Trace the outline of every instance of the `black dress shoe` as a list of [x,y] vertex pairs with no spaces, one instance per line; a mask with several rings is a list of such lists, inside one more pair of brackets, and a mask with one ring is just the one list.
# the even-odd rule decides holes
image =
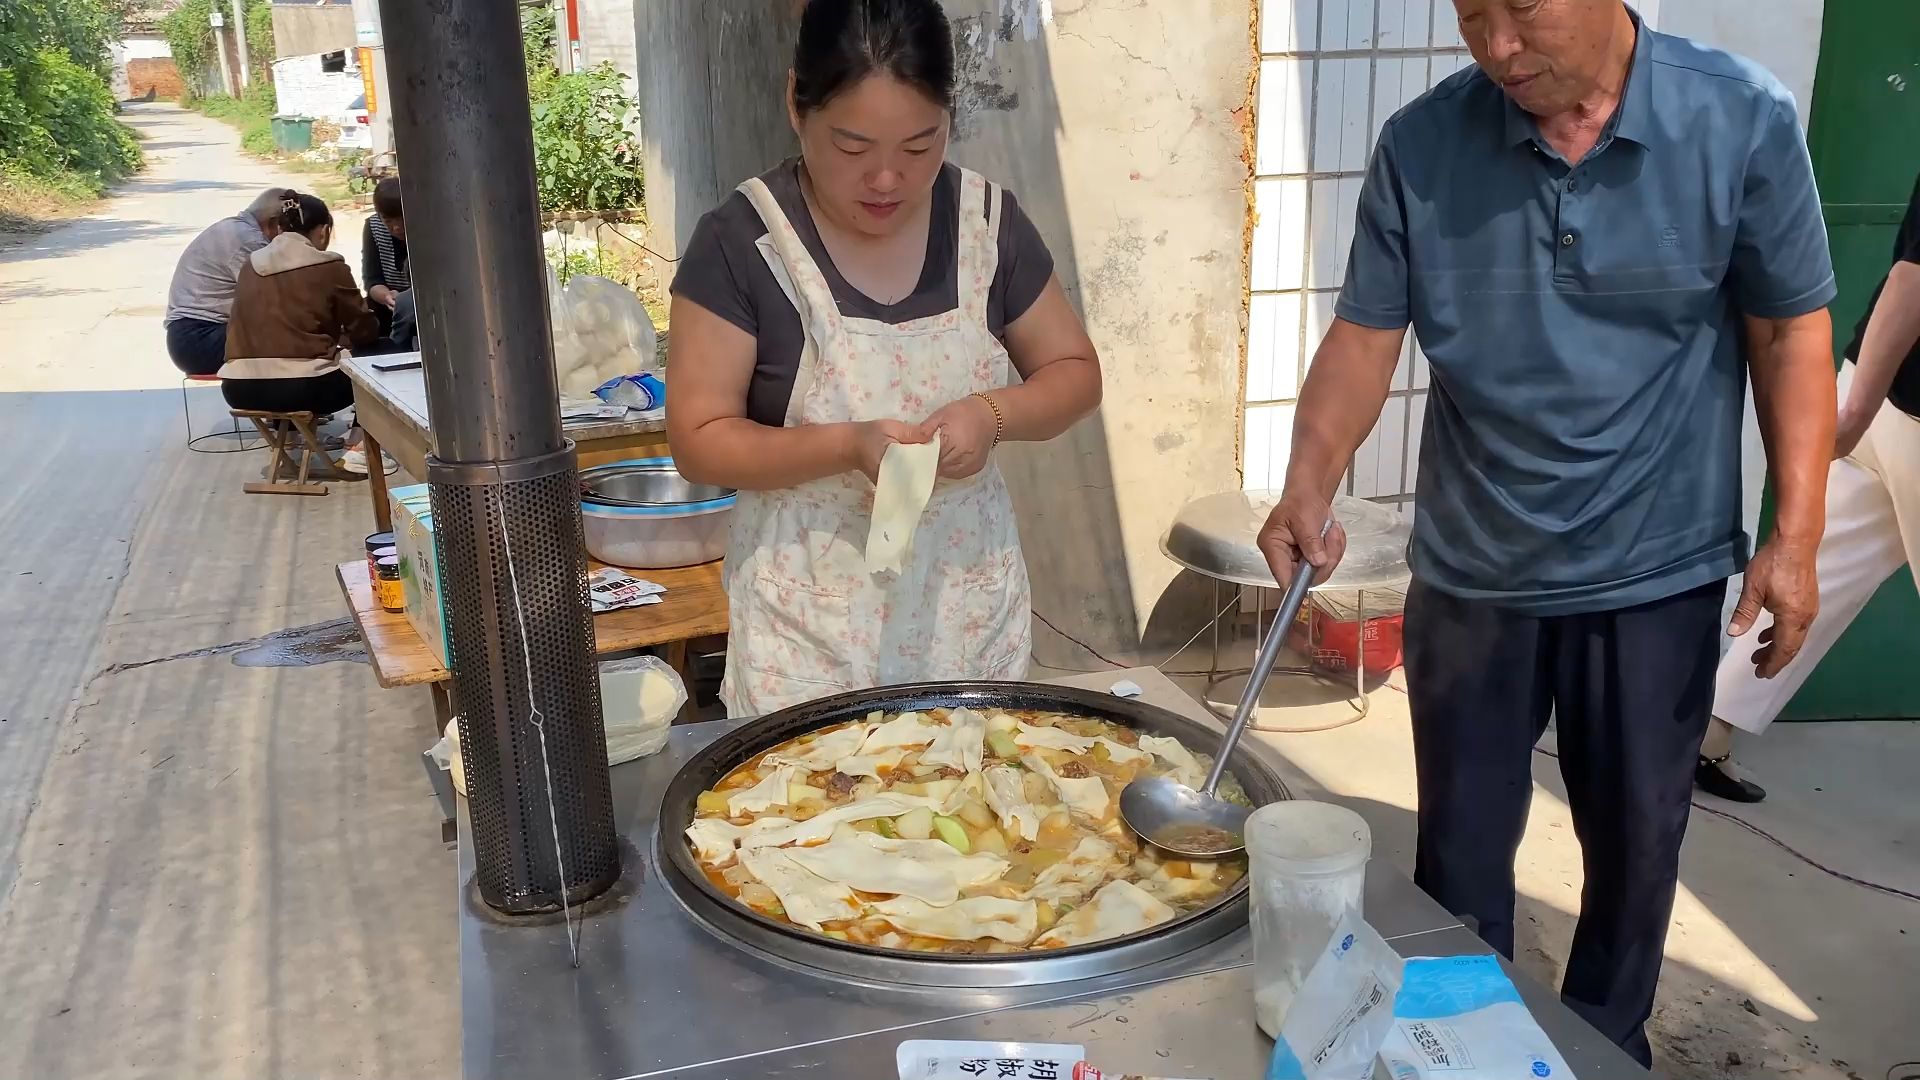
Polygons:
[[1705,792],[1729,801],[1741,803],[1759,803],[1767,797],[1765,789],[1748,780],[1731,775],[1722,767],[1732,758],[1730,754],[1717,758],[1699,757],[1695,775],[1696,786]]

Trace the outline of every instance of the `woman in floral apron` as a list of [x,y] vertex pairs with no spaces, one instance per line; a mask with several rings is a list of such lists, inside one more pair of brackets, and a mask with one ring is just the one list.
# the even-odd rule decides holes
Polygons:
[[[1031,645],[1030,591],[1009,496],[991,454],[1001,442],[1051,440],[1097,407],[1102,392],[1096,351],[1053,274],[1052,257],[1011,194],[944,159],[951,126],[954,61],[949,25],[936,0],[810,0],[803,14],[789,88],[789,110],[802,155],[751,181],[700,221],[673,286],[669,435],[679,469],[691,479],[740,489],[725,573],[732,625],[722,698],[732,716],[755,715],[840,691],[926,679],[1017,679],[1026,673]],[[879,465],[891,443],[926,443],[940,437],[938,478],[901,572],[868,573],[864,556]]]

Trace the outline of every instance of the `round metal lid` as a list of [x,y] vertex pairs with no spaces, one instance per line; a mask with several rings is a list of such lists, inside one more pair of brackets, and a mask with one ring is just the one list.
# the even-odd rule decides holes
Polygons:
[[[1204,497],[1187,504],[1177,515],[1162,542],[1163,552],[1173,561],[1208,578],[1254,587],[1278,588],[1256,540],[1281,492],[1270,490],[1225,492]],[[1342,494],[1334,499],[1332,511],[1348,537],[1347,553],[1331,578],[1314,586],[1314,592],[1387,588],[1406,584],[1411,579],[1406,558],[1412,522],[1387,506]]]

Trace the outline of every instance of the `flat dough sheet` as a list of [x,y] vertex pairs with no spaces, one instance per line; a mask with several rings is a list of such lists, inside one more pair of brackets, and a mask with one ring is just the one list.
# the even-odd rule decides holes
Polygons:
[[891,444],[886,451],[880,467],[865,557],[868,573],[892,572],[898,573],[903,569],[920,518],[929,500],[937,475],[942,438],[936,433],[932,440],[923,444]]

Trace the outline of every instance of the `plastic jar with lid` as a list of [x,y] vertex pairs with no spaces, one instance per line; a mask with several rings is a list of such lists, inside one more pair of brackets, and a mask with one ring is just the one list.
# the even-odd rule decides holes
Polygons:
[[1347,808],[1317,802],[1285,801],[1260,808],[1248,820],[1244,829],[1249,859],[1251,918],[1255,949],[1254,978],[1256,1017],[1262,1030],[1275,1039],[1294,998],[1347,908],[1361,912],[1365,870],[1371,849],[1370,829],[1363,818]]

